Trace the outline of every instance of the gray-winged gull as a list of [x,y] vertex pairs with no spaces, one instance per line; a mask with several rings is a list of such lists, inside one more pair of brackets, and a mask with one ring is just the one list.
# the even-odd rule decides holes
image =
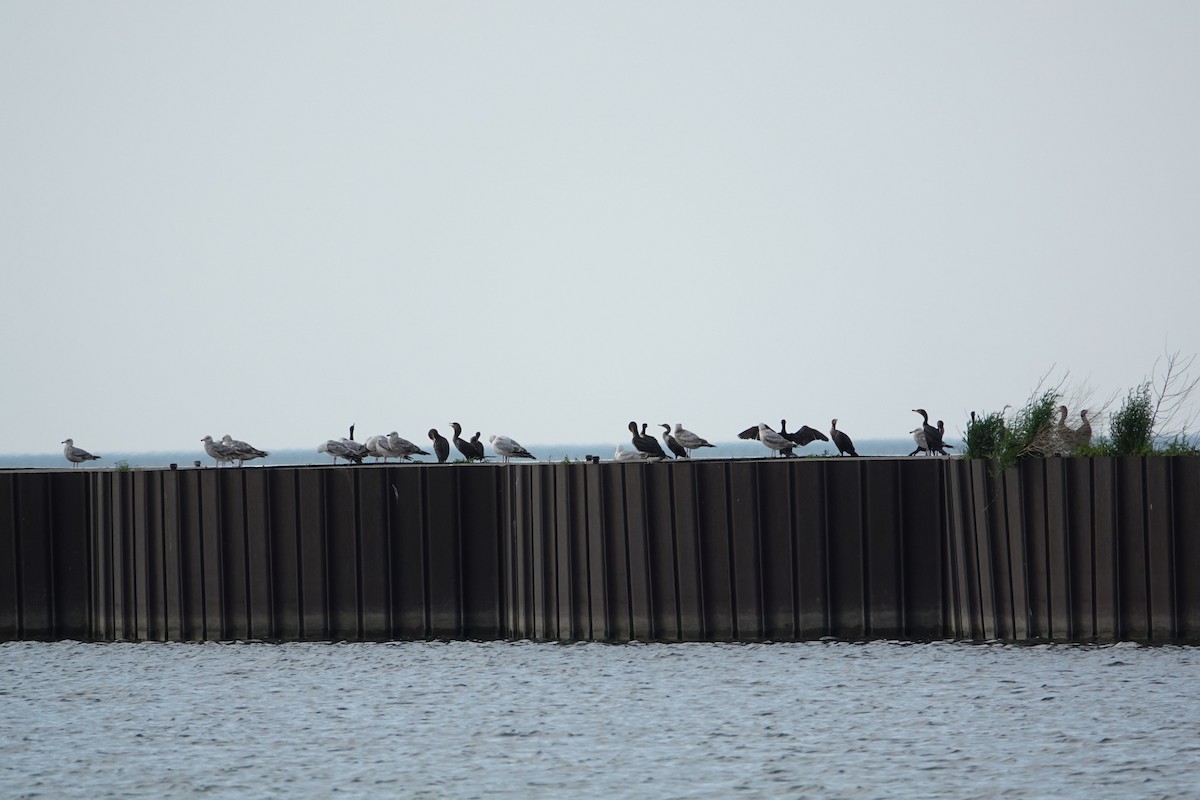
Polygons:
[[69,438],[61,442],[64,446],[63,453],[67,460],[71,462],[73,468],[84,462],[91,460],[98,460],[102,456],[94,455],[83,449],[73,446],[73,439]]

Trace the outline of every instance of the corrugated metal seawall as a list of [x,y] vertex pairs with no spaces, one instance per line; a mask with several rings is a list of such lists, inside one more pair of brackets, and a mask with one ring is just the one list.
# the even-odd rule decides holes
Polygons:
[[481,639],[786,641],[821,638],[1200,641],[1200,457],[1032,460],[994,476],[986,462],[941,459],[709,460],[655,464],[497,464],[108,471],[16,471],[0,473],[0,639],[268,640]]

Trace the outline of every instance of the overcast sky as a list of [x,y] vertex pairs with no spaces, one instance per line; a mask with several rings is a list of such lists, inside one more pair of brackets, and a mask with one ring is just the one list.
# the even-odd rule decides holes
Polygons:
[[859,3],[795,2],[226,3],[5,2],[0,4],[0,257],[2,265],[0,452],[54,452],[66,436],[95,452],[199,448],[199,437],[228,433],[264,448],[311,447],[357,423],[360,436],[394,429],[414,441],[452,421],[528,443],[626,441],[628,420],[676,423],[717,441],[759,421],[841,427],[857,438],[906,436],[921,405],[959,432],[969,411],[1021,403],[1048,370],[1105,397],[1140,383],[1165,350],[1200,351],[1200,2]]

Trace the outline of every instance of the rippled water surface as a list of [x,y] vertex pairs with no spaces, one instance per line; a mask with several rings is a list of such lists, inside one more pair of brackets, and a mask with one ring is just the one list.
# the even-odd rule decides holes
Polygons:
[[1200,793],[1200,649],[1177,647],[1002,646],[961,644],[571,645],[516,643],[266,644],[85,644],[68,642],[0,644],[0,797],[390,797],[394,796],[755,797],[1179,797]]

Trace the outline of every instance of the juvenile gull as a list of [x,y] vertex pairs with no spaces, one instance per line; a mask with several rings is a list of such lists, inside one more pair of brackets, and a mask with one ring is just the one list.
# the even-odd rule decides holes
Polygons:
[[401,459],[411,461],[411,457],[416,454],[423,455],[429,455],[429,453],[421,449],[412,442],[399,436],[396,431],[391,431],[387,437],[387,448],[392,455]]
[[244,462],[256,458],[269,456],[268,452],[260,450],[243,441],[233,439],[228,433],[222,437],[221,444],[233,451],[239,467],[243,466]]
[[102,456],[94,455],[83,449],[73,446],[73,439],[69,438],[60,443],[64,445],[63,451],[66,459],[72,463],[72,468],[75,468],[80,463],[92,460],[98,460]]
[[361,457],[356,453],[347,448],[341,441],[330,439],[318,446],[317,453],[325,453],[333,457],[333,463],[336,464],[339,457],[344,459],[348,462],[353,461],[357,463],[361,463]]
[[706,440],[687,430],[682,428],[681,423],[676,423],[673,435],[675,440],[690,453],[692,450],[704,447],[716,447]]
[[536,458],[517,442],[508,436],[494,434],[489,436],[489,440],[495,453],[502,457],[504,463],[508,463],[511,457],[535,459]]
[[222,462],[231,463],[238,458],[233,449],[221,443],[215,443],[210,435],[207,435],[199,441],[203,442],[205,451],[210,457],[214,458],[215,466],[219,468]]

